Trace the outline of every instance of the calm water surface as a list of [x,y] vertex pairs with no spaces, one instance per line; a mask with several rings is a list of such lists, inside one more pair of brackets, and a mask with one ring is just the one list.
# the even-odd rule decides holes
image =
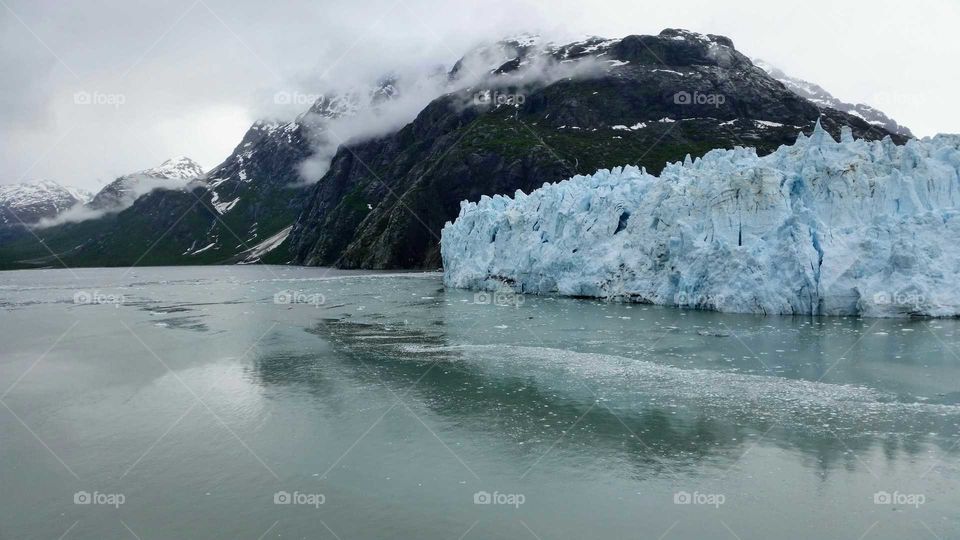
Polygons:
[[897,321],[830,318],[762,318],[580,300],[525,297],[500,306],[469,291],[444,290],[439,274],[373,274],[310,268],[262,267],[203,267],[0,272],[0,538],[5,539],[462,538],[849,539],[960,538],[960,325],[954,321]]

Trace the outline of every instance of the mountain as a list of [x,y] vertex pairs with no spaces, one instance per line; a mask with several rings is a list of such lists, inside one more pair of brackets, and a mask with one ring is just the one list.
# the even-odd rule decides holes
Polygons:
[[911,131],[880,111],[866,104],[850,104],[835,97],[819,85],[789,76],[780,69],[762,60],[754,59],[754,63],[783,84],[792,92],[822,107],[838,110],[863,119],[870,124],[880,127],[890,132],[909,137],[913,137]]
[[801,134],[795,143],[760,158],[753,149],[713,150],[700,159],[669,164],[657,177],[634,167],[605,170],[542,187],[527,195],[484,197],[477,203],[463,203],[458,218],[441,231],[445,284],[498,291],[499,298],[509,298],[514,292],[595,297],[723,311],[772,314],[891,317],[960,315],[960,297],[954,285],[960,280],[960,251],[954,242],[960,231],[960,135],[943,135],[898,146],[890,141],[856,140],[846,127],[838,143],[818,125],[809,138]]
[[[82,266],[166,265],[271,262],[286,262],[290,257],[280,247],[300,210],[309,187],[302,178],[301,167],[323,143],[325,123],[354,114],[393,98],[397,92],[389,78],[374,86],[350,92],[319,97],[310,109],[291,122],[258,121],[252,125],[229,157],[206,174],[194,163],[186,158],[170,160],[157,168],[122,177],[100,192],[91,207],[116,210],[98,218],[44,229],[38,233],[44,244],[28,237],[19,242],[0,244],[0,267],[18,268],[55,265]],[[171,185],[171,178],[176,189],[143,189]]]
[[60,185],[55,181],[43,180],[35,183],[25,183],[6,185],[0,185],[0,225],[34,224],[43,219],[52,218],[78,204],[82,204],[90,200],[90,194],[84,190]]
[[[458,215],[461,201],[520,189],[528,192],[544,183],[622,165],[640,165],[656,175],[667,162],[704,154],[712,149],[751,146],[763,155],[795,140],[798,132],[811,133],[818,119],[835,136],[847,125],[858,138],[891,140],[902,144],[907,138],[873,125],[854,115],[820,106],[795,94],[737,50],[730,38],[669,29],[655,36],[632,35],[621,39],[592,38],[564,45],[542,45],[533,40],[497,44],[457,63],[449,77],[453,79],[481,71],[473,86],[441,96],[427,106],[414,121],[393,134],[340,147],[324,177],[312,188],[288,240],[293,263],[358,268],[438,268],[441,264],[439,235],[444,223]],[[500,64],[483,66],[483,60],[495,60]]]
[[158,189],[136,198],[128,208],[90,220],[41,229],[42,244],[32,237],[0,244],[0,269],[58,265],[85,266],[210,264],[263,262],[374,268],[437,268],[440,264],[439,235],[444,223],[457,215],[460,201],[522,189],[528,192],[546,182],[625,164],[642,165],[653,173],[688,154],[700,157],[711,149],[753,146],[763,155],[793,141],[800,130],[810,134],[818,118],[835,135],[846,125],[859,137],[904,143],[907,139],[850,114],[817,105],[793,93],[735,49],[729,38],[669,29],[656,36],[629,36],[622,39],[591,38],[567,44],[548,44],[533,36],[523,36],[472,49],[451,68],[416,84],[389,76],[366,87],[320,96],[309,110],[292,122],[255,122],[228,158],[206,174],[175,190]]
[[189,158],[181,156],[167,160],[159,166],[119,177],[99,191],[87,205],[94,210],[119,210],[130,206],[139,197],[155,189],[163,187],[170,188],[177,188],[186,185],[186,181],[201,177],[204,173],[201,166]]

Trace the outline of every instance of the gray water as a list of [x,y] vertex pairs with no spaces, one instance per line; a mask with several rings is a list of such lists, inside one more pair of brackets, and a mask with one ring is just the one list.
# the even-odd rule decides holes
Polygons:
[[439,274],[371,274],[317,268],[229,267],[55,270],[0,273],[0,539],[67,538],[335,538],[649,538],[654,539],[959,538],[960,325],[955,321],[898,321],[843,318],[764,318],[557,298],[487,296],[443,288]]

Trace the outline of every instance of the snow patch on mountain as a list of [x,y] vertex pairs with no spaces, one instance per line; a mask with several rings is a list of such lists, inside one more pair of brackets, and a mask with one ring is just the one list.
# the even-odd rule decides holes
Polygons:
[[211,203],[217,212],[222,215],[228,212],[240,201],[240,197],[237,197],[232,200],[228,201],[220,201],[219,196],[216,192],[212,192]]
[[960,236],[960,136],[942,135],[897,146],[890,141],[855,140],[848,129],[837,143],[818,125],[813,134],[761,158],[754,149],[714,150],[699,159],[669,164],[657,178],[633,166],[603,171],[544,186],[528,195],[481,197],[479,203],[462,202],[458,220],[443,227],[441,248],[446,286],[493,290],[507,287],[516,292],[595,297],[723,311],[774,314],[887,316],[960,316],[960,252],[954,240]]
[[204,246],[199,249],[194,250],[196,242],[186,251],[181,255],[189,255],[194,256],[205,252],[217,246],[215,241]]
[[259,262],[262,257],[274,250],[285,242],[293,227],[292,225],[285,228],[249,249],[249,250],[242,254],[243,258],[238,264],[253,264]]
[[160,166],[144,170],[140,172],[141,175],[159,178],[174,179],[183,179],[187,180],[200,177],[204,174],[204,170],[199,164],[187,157],[183,156],[177,156],[163,162]]

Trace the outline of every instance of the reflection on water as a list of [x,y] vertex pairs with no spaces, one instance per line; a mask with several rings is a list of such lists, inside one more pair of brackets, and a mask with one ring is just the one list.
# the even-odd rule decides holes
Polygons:
[[[701,538],[734,535],[741,538],[891,538],[960,535],[956,512],[960,421],[960,362],[956,321],[885,321],[850,319],[764,318],[554,298],[526,298],[519,305],[497,306],[466,291],[443,290],[437,275],[372,275],[316,269],[260,267],[114,270],[0,273],[0,335],[5,343],[0,378],[9,387],[0,410],[0,472],[5,489],[0,491],[0,538],[102,538],[134,533],[144,538],[321,537],[362,538],[400,537],[569,538]],[[128,502],[113,511],[72,504],[77,491],[123,492]],[[272,503],[276,492],[324,493],[325,504],[307,509]],[[506,508],[473,504],[476,492],[524,494],[524,505]],[[876,504],[873,495],[884,492],[924,495],[922,506]],[[686,492],[724,496],[716,507],[676,504],[675,495]],[[78,289],[124,299],[111,305],[72,302]],[[294,291],[284,303],[273,300],[280,291]],[[324,302],[300,303],[288,299],[318,297]]]
[[[465,336],[450,333],[450,325],[435,325],[436,330],[326,319],[312,329],[358,366],[355,375],[368,383],[378,381],[397,392],[407,389],[432,410],[469,429],[511,438],[533,452],[536,444],[565,437],[589,447],[589,451],[620,453],[642,465],[636,472],[645,476],[706,459],[720,469],[728,467],[760,433],[765,441],[801,452],[825,474],[839,462],[845,467],[856,466],[856,454],[868,454],[874,446],[881,446],[887,459],[916,456],[930,444],[954,456],[958,451],[952,440],[937,434],[951,431],[960,419],[960,406],[896,402],[896,396],[868,388],[717,371],[681,369],[602,355],[526,346],[453,346]],[[270,358],[260,357],[255,363],[257,376],[279,383]],[[291,369],[289,383],[305,380]],[[289,359],[278,360],[289,370]]]

